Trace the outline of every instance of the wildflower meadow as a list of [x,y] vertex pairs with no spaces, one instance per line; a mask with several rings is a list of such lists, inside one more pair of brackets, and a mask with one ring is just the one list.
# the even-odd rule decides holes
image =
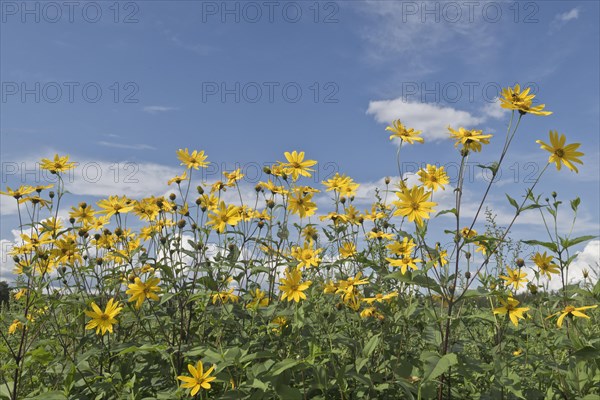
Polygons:
[[[77,167],[67,154],[41,160],[40,167],[57,178],[54,183],[5,188],[1,193],[18,207],[20,241],[11,251],[17,278],[0,313],[0,398],[9,399],[454,399],[598,399],[600,395],[600,289],[597,265],[590,265],[572,285],[569,266],[577,256],[574,248],[596,237],[572,235],[581,200],[574,194],[540,195],[535,188],[549,169],[557,169],[565,181],[586,161],[579,143],[570,143],[568,134],[554,130],[537,138],[521,133],[552,113],[525,86],[506,87],[497,106],[509,110],[505,134],[449,125],[447,151],[453,152],[460,167],[456,186],[450,186],[447,171],[432,160],[408,182],[399,171],[390,171],[383,190],[376,191],[367,210],[353,205],[359,184],[341,171],[315,186],[309,180],[318,162],[301,149],[291,149],[263,171],[268,178],[256,184],[251,202],[241,192],[242,170],[225,172],[221,180],[207,185],[199,176],[211,156],[200,149],[181,148],[176,154],[182,172],[164,184],[170,195],[138,198],[108,194],[94,204],[81,203],[63,210],[72,189],[62,176]],[[511,156],[511,145],[516,140],[533,143],[549,157],[531,184],[522,184],[520,197],[504,199],[514,209],[511,222],[502,226],[487,206],[494,178],[480,194],[475,216],[463,216],[464,169],[470,157],[479,152],[490,162],[478,165],[494,177]],[[397,146],[398,167],[414,146],[427,146],[419,130],[396,120],[378,135],[388,135]],[[548,235],[516,240],[510,235],[514,222],[528,213],[542,220]],[[452,191],[453,208],[441,209],[436,200],[445,191]],[[319,214],[315,194],[325,194],[329,200],[327,211]],[[504,143],[500,154],[485,153],[490,142]],[[224,193],[238,193],[239,201],[225,201]],[[449,246],[430,238],[433,234],[446,236]],[[558,282],[560,290],[549,290],[548,282]],[[475,230],[476,222],[486,229]]]

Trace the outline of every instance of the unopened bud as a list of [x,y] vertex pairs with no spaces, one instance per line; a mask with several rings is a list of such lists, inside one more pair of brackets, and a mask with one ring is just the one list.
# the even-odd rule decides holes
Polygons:
[[521,258],[517,258],[516,261],[516,265],[520,268],[521,268],[525,265],[525,261]]
[[203,190],[202,186],[197,186],[197,189],[196,187],[198,194],[202,195],[204,192],[204,188]]
[[175,193],[171,193],[169,196],[169,199],[173,201],[175,200],[177,196],[176,195]]

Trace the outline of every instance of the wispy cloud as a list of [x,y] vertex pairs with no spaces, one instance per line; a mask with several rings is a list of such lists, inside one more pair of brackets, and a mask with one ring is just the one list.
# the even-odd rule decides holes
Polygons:
[[144,106],[142,110],[147,113],[154,114],[159,113],[172,111],[178,109],[174,107],[160,106],[154,105],[156,106]]
[[465,111],[455,109],[451,107],[438,106],[434,104],[406,101],[402,97],[391,100],[370,101],[366,114],[373,115],[376,121],[382,123],[389,123],[395,119],[399,119],[406,125],[417,130],[423,130],[423,137],[433,140],[448,139],[448,133],[447,128],[448,124],[454,127],[462,126],[468,128],[479,124],[485,121],[486,117],[479,117]]
[[578,19],[579,15],[579,9],[580,8],[576,7],[567,12],[557,14],[555,19],[559,21],[566,22],[573,20]]
[[580,10],[579,6],[572,9],[563,13],[560,13],[555,16],[550,26],[550,34],[551,34],[561,29],[565,25],[571,21],[577,20],[579,18]]
[[126,149],[133,150],[156,150],[156,147],[151,146],[146,144],[127,144],[111,142],[104,141],[100,141],[96,143],[98,144],[107,147]]

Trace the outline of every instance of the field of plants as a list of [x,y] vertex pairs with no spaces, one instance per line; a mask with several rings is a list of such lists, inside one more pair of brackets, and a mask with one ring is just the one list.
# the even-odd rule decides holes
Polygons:
[[[493,179],[486,184],[474,218],[463,216],[464,169],[472,153],[485,153],[489,142],[505,143],[500,154],[488,154],[489,163],[481,165],[493,178],[510,157],[510,147],[521,126],[534,129],[536,120],[552,113],[526,89],[518,85],[503,89],[500,106],[511,111],[505,134],[493,134],[457,126],[447,128],[460,169],[454,186],[443,166],[429,164],[417,173],[418,185],[402,179],[385,179],[385,189],[375,193],[370,209],[359,209],[353,204],[359,185],[350,177],[339,173],[315,187],[306,184],[318,162],[302,151],[285,152],[281,161],[265,169],[268,179],[256,185],[252,202],[241,194],[242,171],[226,172],[222,181],[204,183],[197,175],[210,161],[204,151],[183,149],[177,152],[182,174],[164,182],[171,195],[135,199],[124,196],[108,196],[94,204],[81,203],[67,210],[69,219],[59,218],[71,190],[62,176],[76,166],[67,154],[41,160],[41,168],[57,176],[54,185],[7,187],[1,193],[18,203],[20,243],[12,249],[18,279],[10,284],[10,298],[0,312],[0,398],[5,399],[329,399],[600,399],[600,301],[599,264],[591,265],[579,277],[568,270],[580,247],[595,236],[573,236],[580,199],[537,193],[535,187],[549,169],[559,169],[563,180],[576,173],[584,155],[563,133],[550,131],[549,136],[533,138],[549,160],[519,198],[505,197],[515,211],[511,223],[501,227],[488,205]],[[403,153],[424,143],[421,132],[396,120],[385,130],[397,146],[398,167]],[[548,236],[516,240],[510,233],[517,218],[531,212],[544,222]],[[441,210],[436,200],[441,191],[452,192],[454,207]],[[330,206],[317,210],[316,193],[329,195]],[[434,219],[447,225],[443,233],[428,229]],[[224,201],[224,192],[239,194],[239,202]],[[548,282],[559,282],[560,290],[548,290]],[[441,246],[439,238],[444,234],[451,246]]]

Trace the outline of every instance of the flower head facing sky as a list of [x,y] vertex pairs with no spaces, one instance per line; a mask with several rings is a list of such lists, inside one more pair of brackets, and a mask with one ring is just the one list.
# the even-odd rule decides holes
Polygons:
[[580,147],[580,143],[574,143],[566,145],[566,139],[565,135],[560,134],[556,131],[550,131],[549,137],[550,139],[550,145],[538,139],[536,143],[540,144],[540,148],[551,153],[548,160],[549,163],[555,163],[557,170],[561,170],[562,164],[566,165],[569,169],[578,173],[578,170],[574,163],[583,164],[579,157],[583,156],[585,154],[576,150]]

